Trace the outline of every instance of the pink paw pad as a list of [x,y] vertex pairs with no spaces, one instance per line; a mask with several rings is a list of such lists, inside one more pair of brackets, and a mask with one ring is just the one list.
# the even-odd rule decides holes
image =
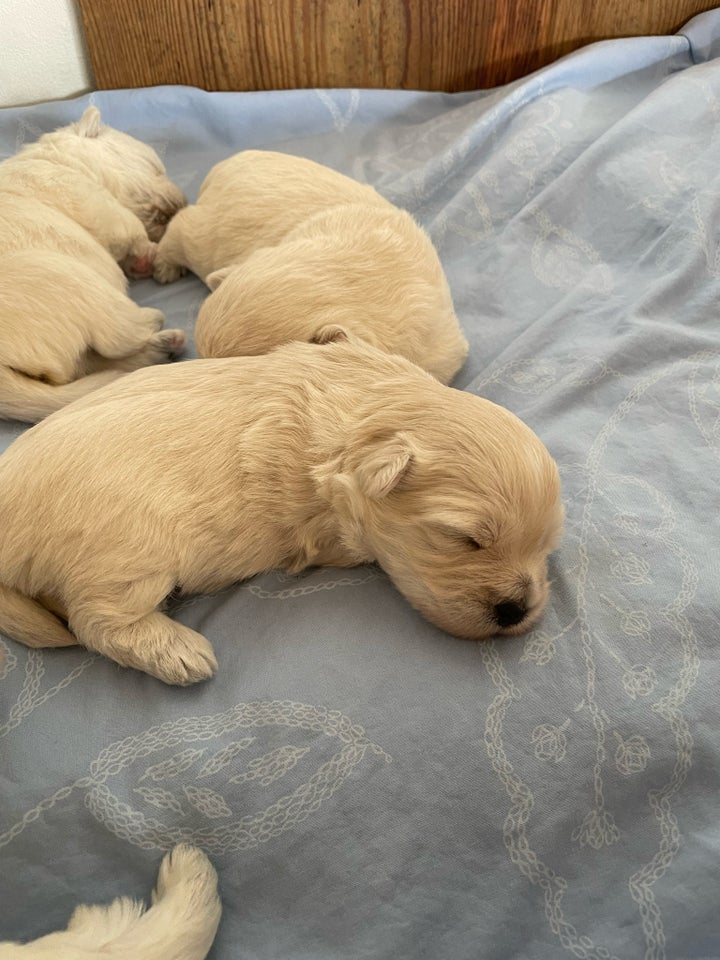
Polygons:
[[155,256],[154,252],[138,257],[131,257],[127,260],[129,273],[133,276],[141,278],[147,278],[152,277]]
[[173,331],[166,333],[164,340],[165,349],[173,353],[180,352],[185,348],[187,338],[183,331]]

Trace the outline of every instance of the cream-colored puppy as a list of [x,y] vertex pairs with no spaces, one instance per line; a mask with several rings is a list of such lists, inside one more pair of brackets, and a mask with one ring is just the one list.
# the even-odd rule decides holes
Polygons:
[[0,256],[4,265],[0,277],[0,417],[34,421],[131,370],[168,359],[183,348],[186,336],[179,330],[162,330],[162,312],[137,306],[126,296],[127,282],[119,263],[132,275],[150,276],[156,245],[170,216],[186,202],[181,192],[168,180],[161,161],[150,147],[101,123],[99,111],[90,106],[77,123],[45,135],[0,165]]
[[198,202],[176,215],[162,240],[155,263],[155,277],[163,283],[176,278],[183,267],[190,267],[214,292],[200,309],[195,338],[202,357],[218,357],[260,354],[291,340],[313,341],[325,324],[339,324],[378,348],[407,357],[447,384],[463,363],[469,348],[458,324],[445,274],[430,239],[408,213],[393,206],[374,190],[313,161],[273,152],[244,151],[215,166],[200,189]]
[[181,844],[166,855],[161,864],[151,906],[147,911],[144,904],[121,897],[104,906],[80,906],[74,912],[66,929],[24,944],[0,941],[0,960],[97,960],[101,957],[110,960],[204,960],[215,937],[221,914],[221,906],[217,891],[217,876],[209,860],[199,849]]
[[[323,346],[293,343],[261,357],[193,361],[136,372],[55,414],[16,440],[0,461],[0,631],[33,647],[81,644],[171,683],[184,684],[211,677],[217,663],[207,639],[160,612],[170,592],[209,592],[278,566],[295,572],[311,565],[352,565],[377,560],[416,609],[450,633],[473,638],[522,632],[538,620],[548,595],[546,558],[557,544],[563,520],[557,468],[539,438],[512,413],[484,399],[444,386],[410,362],[356,341],[339,340]],[[337,330],[321,333],[321,339],[344,335]]]

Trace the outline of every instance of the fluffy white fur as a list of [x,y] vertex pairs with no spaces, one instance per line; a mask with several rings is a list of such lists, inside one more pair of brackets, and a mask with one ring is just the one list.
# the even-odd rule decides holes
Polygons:
[[4,265],[0,277],[0,417],[34,421],[137,367],[167,360],[184,347],[185,335],[181,330],[162,331],[162,312],[138,307],[126,296],[127,282],[119,263],[132,275],[149,276],[158,240],[170,216],[186,202],[181,192],[168,180],[161,161],[150,147],[101,123],[99,111],[90,106],[77,123],[45,135],[0,165],[0,256]]
[[162,283],[177,278],[181,268],[190,267],[214,292],[200,310],[195,338],[202,357],[218,357],[260,354],[291,340],[313,341],[323,326],[336,323],[381,349],[407,357],[447,384],[467,356],[467,343],[459,327],[446,278],[432,242],[408,213],[395,207],[372,189],[315,162],[274,152],[246,151],[229,158],[212,169],[200,190],[198,202],[176,215],[160,244],[154,274]]
[[538,620],[548,596],[546,559],[558,542],[562,524],[558,470],[542,443],[515,415],[485,399],[446,387],[411,363],[357,341],[347,342],[338,329],[327,334],[341,338],[324,346],[294,343],[261,357],[195,361],[138,371],[58,412],[17,439],[0,459],[0,631],[33,647],[81,644],[175,685],[209,678],[217,667],[212,647],[204,637],[160,612],[170,592],[209,592],[277,566],[297,571],[309,565],[352,565],[376,560],[415,607],[448,632],[473,638],[521,632]]
[[166,855],[161,864],[151,907],[127,898],[118,898],[108,905],[80,906],[75,910],[65,930],[53,933],[26,944],[0,942],[0,960],[97,960],[101,957],[110,960],[203,960],[211,947],[220,920],[221,906],[217,891],[217,876],[207,857],[197,848],[181,844]]

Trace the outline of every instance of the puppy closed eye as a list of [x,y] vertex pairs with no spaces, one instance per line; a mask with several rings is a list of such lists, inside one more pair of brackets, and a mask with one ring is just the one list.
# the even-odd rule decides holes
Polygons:
[[481,538],[476,535],[466,534],[461,531],[455,530],[446,531],[455,545],[465,550],[476,552],[484,550],[489,546],[489,539],[485,538]]
[[446,516],[437,516],[436,521],[436,530],[445,540],[449,539],[455,548],[467,552],[480,552],[491,548],[498,538],[499,532],[493,520],[484,520],[478,521],[471,518],[456,517],[449,511]]

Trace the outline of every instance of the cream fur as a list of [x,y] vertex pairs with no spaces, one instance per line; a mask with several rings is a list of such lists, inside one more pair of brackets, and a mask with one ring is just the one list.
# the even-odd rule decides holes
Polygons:
[[203,960],[211,947],[220,919],[221,906],[217,891],[217,876],[207,857],[197,848],[181,845],[166,855],[161,864],[150,909],[128,898],[119,898],[105,906],[79,906],[74,912],[66,929],[25,944],[0,942],[0,960],[97,960],[100,956],[109,960]]
[[164,282],[176,278],[181,267],[191,267],[214,291],[200,310],[195,338],[202,357],[218,357],[260,354],[291,340],[314,341],[320,327],[336,323],[381,349],[404,355],[447,384],[461,366],[469,349],[454,312],[450,291],[432,242],[407,212],[397,209],[371,188],[306,159],[271,152],[245,151],[215,166],[201,187],[198,203],[180,212],[161,241],[155,265],[155,277]]
[[[58,412],[16,440],[0,460],[0,631],[33,647],[79,643],[170,683],[185,684],[210,677],[217,667],[212,647],[203,636],[163,615],[160,608],[171,591],[209,592],[277,566],[296,571],[310,565],[352,565],[376,560],[415,607],[448,632],[473,638],[521,632],[538,620],[547,599],[546,558],[558,543],[563,520],[557,469],[538,437],[510,412],[476,396],[445,387],[411,363],[362,343],[341,340],[322,346],[294,343],[261,357],[195,361],[138,371]],[[499,604],[521,615],[503,628],[498,617]]]
[[167,360],[184,346],[185,336],[181,330],[160,331],[164,319],[160,311],[139,308],[126,295],[127,283],[118,262],[133,275],[149,275],[156,247],[168,218],[185,202],[181,193],[167,178],[162,164],[152,148],[101,123],[98,109],[90,106],[77,123],[45,135],[0,165],[0,256],[4,265],[0,277],[0,417],[35,421],[133,369]]

